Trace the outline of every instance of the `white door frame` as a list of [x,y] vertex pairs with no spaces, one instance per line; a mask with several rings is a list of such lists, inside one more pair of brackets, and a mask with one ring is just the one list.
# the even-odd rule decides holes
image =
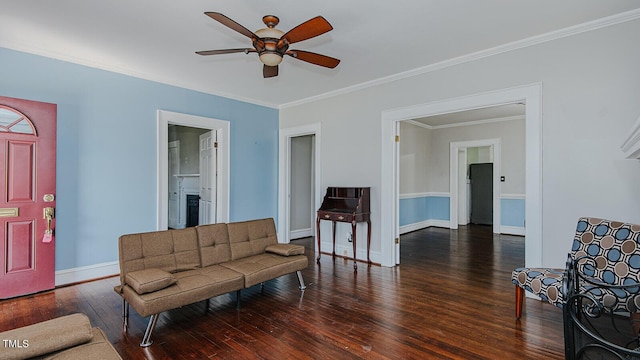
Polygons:
[[458,197],[459,175],[458,171],[459,167],[459,150],[475,147],[491,146],[493,158],[493,176],[492,180],[493,196],[492,200],[493,206],[493,233],[500,233],[500,225],[501,213],[500,200],[501,186],[500,182],[501,162],[501,141],[498,137],[493,139],[485,139],[468,141],[450,142],[450,229],[458,229]]
[[[278,182],[279,186],[278,193],[278,238],[280,243],[290,243],[290,237],[289,231],[290,227],[290,190],[291,186],[290,181],[291,165],[290,161],[291,157],[291,138],[296,137],[310,135],[315,135],[314,147],[313,152],[315,158],[313,159],[314,167],[314,189],[315,193],[313,206],[316,210],[321,204],[322,199],[321,186],[321,174],[320,165],[321,153],[320,149],[321,143],[321,123],[315,123],[307,125],[283,129],[279,130],[279,178]],[[315,221],[312,221],[312,232],[316,234]]]
[[161,110],[157,110],[157,117],[158,124],[157,131],[157,167],[158,171],[157,182],[157,230],[167,230],[168,222],[168,125],[171,124],[212,130],[217,132],[218,139],[218,162],[217,166],[218,172],[216,217],[216,223],[225,223],[229,221],[229,195],[230,173],[229,169],[230,161],[230,122],[228,121]]
[[[180,216],[180,204],[179,206],[180,201],[179,190],[180,186],[178,184],[177,189],[168,189],[169,191],[176,190],[175,194],[176,200],[174,208],[172,209],[171,205],[168,199],[168,203],[169,209],[168,214],[171,213],[171,209],[175,211],[176,217],[175,221],[172,225],[170,215],[168,218],[168,226],[178,227]],[[179,163],[180,155],[180,140],[175,140],[168,143],[168,149],[175,148],[177,155],[176,157],[178,161],[176,165],[178,169],[178,173],[180,173],[180,161]],[[178,183],[178,179],[176,177],[175,181]],[[170,165],[168,161],[168,170]],[[167,157],[169,162],[169,155],[168,157]],[[169,179],[169,173],[167,178]]]
[[457,208],[458,218],[458,225],[466,225],[470,222],[469,215],[469,195],[467,179],[467,164],[468,160],[467,153],[468,148],[460,148],[457,155],[458,159],[458,184],[457,182],[458,196]]
[[532,267],[542,266],[542,107],[542,82],[527,85],[427,103],[398,109],[382,111],[381,152],[381,184],[380,189],[381,197],[380,218],[384,219],[381,225],[381,265],[386,266],[395,266],[396,251],[395,240],[399,236],[398,215],[398,196],[396,184],[398,180],[397,164],[400,160],[395,139],[397,122],[423,117],[521,102],[525,102],[526,156],[525,172],[526,176],[525,235],[525,266]]

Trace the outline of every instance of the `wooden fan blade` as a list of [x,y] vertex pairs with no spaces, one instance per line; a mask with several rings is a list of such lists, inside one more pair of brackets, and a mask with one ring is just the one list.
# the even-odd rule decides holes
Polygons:
[[329,68],[334,68],[340,63],[340,59],[333,58],[328,56],[306,51],[296,50],[290,50],[285,53],[297,59],[317,65]]
[[206,15],[226,26],[250,38],[259,38],[254,33],[238,23],[224,15],[220,13],[214,12],[205,12]]
[[229,49],[213,50],[201,51],[197,51],[196,54],[201,55],[216,55],[223,54],[236,53],[243,52],[245,53],[256,52],[256,50],[251,48],[243,48],[241,49]]
[[286,33],[280,39],[285,39],[289,44],[306,40],[325,33],[333,29],[333,28],[327,20],[321,16],[317,16],[297,26]]
[[263,68],[263,74],[264,78],[268,78],[277,76],[278,74],[278,66],[272,66],[264,65]]

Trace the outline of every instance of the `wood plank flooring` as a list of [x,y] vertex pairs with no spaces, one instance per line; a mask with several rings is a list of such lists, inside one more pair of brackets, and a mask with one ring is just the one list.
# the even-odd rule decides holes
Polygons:
[[353,262],[323,254],[320,266],[316,264],[312,238],[296,242],[306,245],[310,266],[302,272],[308,287],[302,295],[293,274],[266,283],[262,292],[259,286],[243,291],[242,308],[236,311],[235,294],[222,295],[211,300],[207,310],[205,301],[162,314],[153,336],[154,344],[145,349],[138,346],[147,322],[131,309],[129,333],[121,331],[121,298],[111,289],[120,282],[116,277],[60,288],[48,292],[0,302],[0,332],[75,312],[87,313],[93,325],[102,328],[124,359],[421,359],[564,359],[562,312],[551,305],[527,298],[522,319],[517,321],[514,316],[514,288],[510,281],[511,270],[524,264],[524,238],[492,234],[490,227],[468,226],[455,231],[441,228],[430,228],[403,235],[401,239],[401,265],[392,269],[359,262],[358,273],[353,273]]

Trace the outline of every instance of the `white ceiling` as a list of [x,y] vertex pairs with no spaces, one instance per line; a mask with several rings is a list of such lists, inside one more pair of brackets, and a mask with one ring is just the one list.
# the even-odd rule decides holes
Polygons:
[[[280,107],[393,79],[471,56],[480,56],[535,42],[546,37],[573,33],[611,23],[640,17],[640,0],[538,0],[534,1],[494,0],[399,0],[395,1],[367,0],[330,0],[318,1],[288,0],[222,0],[212,1],[190,0],[120,0],[98,1],[66,0],[0,0],[0,46],[68,61],[213,94],[273,107]],[[280,17],[279,29],[286,31],[318,14],[324,16],[335,28],[329,33],[295,44],[290,48],[310,51],[342,59],[337,68],[331,70],[285,56],[278,77],[265,79],[256,54],[232,54],[203,57],[193,53],[200,50],[250,47],[249,39],[204,15],[205,11],[221,12],[252,31],[264,27],[261,18],[269,13]]]

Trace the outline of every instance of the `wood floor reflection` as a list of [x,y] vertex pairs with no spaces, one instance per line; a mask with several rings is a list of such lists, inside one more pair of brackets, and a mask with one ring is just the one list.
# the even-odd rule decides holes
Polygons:
[[564,359],[562,312],[554,306],[526,298],[523,317],[519,321],[514,318],[514,288],[510,281],[511,270],[524,264],[524,237],[491,234],[491,227],[467,226],[455,231],[439,228],[430,228],[403,235],[401,239],[401,264],[393,269],[359,263],[358,272],[354,274],[352,261],[323,255],[320,265],[316,265],[312,238],[295,241],[306,246],[310,265],[303,273],[308,288],[303,294],[297,289],[296,275],[289,275],[266,283],[262,292],[259,286],[243,291],[242,309],[236,310],[234,293],[211,299],[208,310],[205,301],[165,313],[161,316],[153,336],[154,344],[146,350],[138,346],[147,322],[131,310],[129,333],[123,334],[121,328],[121,300],[111,289],[120,281],[115,277],[61,288],[48,292],[0,302],[0,331],[6,330],[76,312],[86,313],[94,325],[102,328],[124,359],[354,359]]

